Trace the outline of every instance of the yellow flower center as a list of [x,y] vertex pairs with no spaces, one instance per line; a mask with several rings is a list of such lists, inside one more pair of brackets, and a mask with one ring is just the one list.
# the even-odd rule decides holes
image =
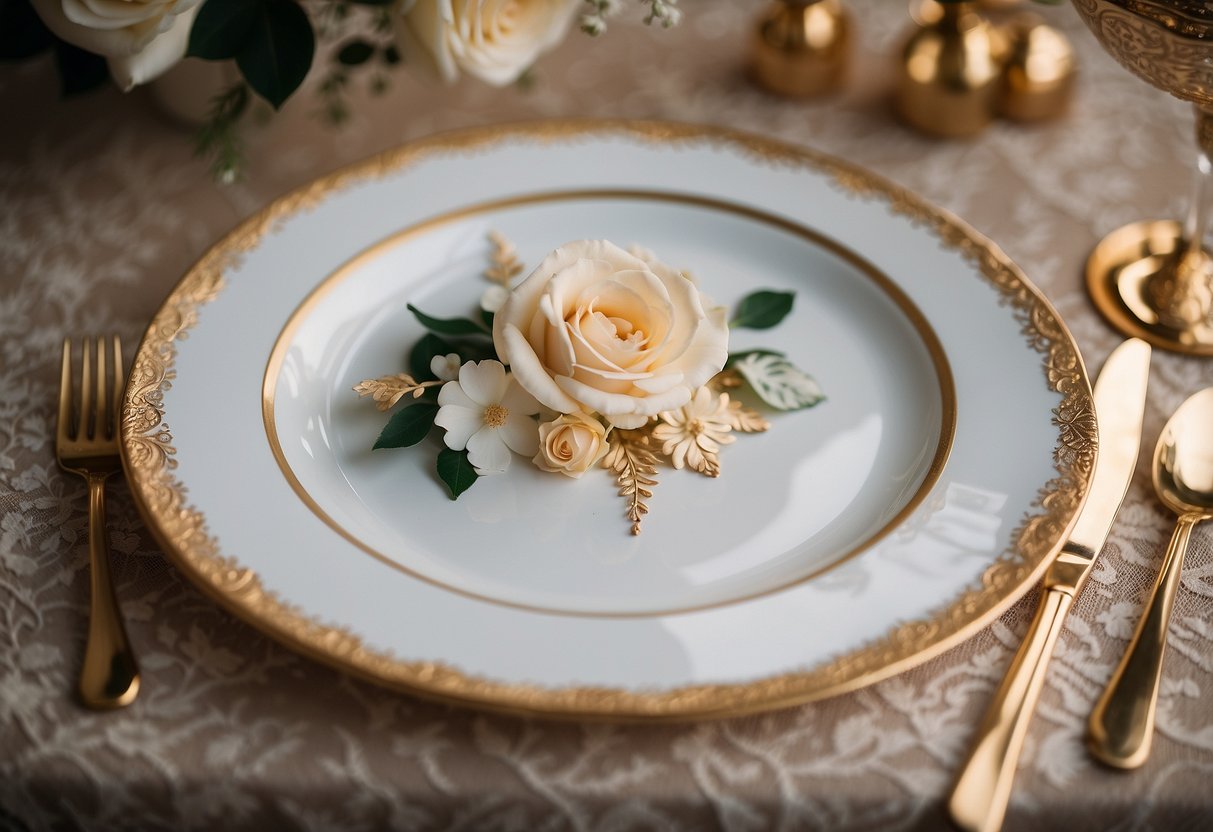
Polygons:
[[483,415],[483,421],[486,426],[493,427],[499,427],[505,424],[508,414],[508,409],[499,404],[490,404],[485,409]]

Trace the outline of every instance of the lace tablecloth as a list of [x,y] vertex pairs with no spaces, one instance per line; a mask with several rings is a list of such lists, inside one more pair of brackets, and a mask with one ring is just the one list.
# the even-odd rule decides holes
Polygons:
[[[907,23],[904,4],[854,0],[859,36],[846,92],[814,104],[779,101],[749,86],[741,69],[755,6],[704,0],[687,5],[685,25],[667,32],[621,23],[599,42],[575,34],[540,67],[530,92],[474,85],[435,90],[403,76],[384,99],[356,96],[351,123],[334,130],[316,120],[317,98],[301,94],[280,118],[248,131],[251,178],[229,187],[212,184],[186,133],[165,120],[142,90],[125,96],[113,90],[57,104],[52,67],[41,63],[0,68],[5,127],[0,141],[0,828],[333,829],[943,829],[949,780],[1032,613],[1031,596],[973,639],[912,671],[843,697],[764,716],[712,723],[651,727],[564,724],[491,716],[429,704],[360,682],[289,652],[220,610],[167,565],[119,484],[111,502],[111,529],[116,586],[144,672],[144,689],[134,706],[115,713],[88,713],[73,698],[87,616],[86,498],[82,482],[55,467],[52,442],[60,341],[67,334],[117,332],[133,345],[156,307],[189,264],[220,234],[285,190],[348,161],[443,128],[549,116],[643,117],[725,124],[812,145],[871,168],[961,215],[1007,250],[1059,308],[1093,369],[1120,339],[1097,318],[1077,279],[1084,255],[1103,232],[1138,218],[1181,215],[1192,148],[1186,107],[1143,85],[1104,56],[1067,7],[1046,12],[1072,34],[1082,62],[1079,95],[1067,119],[1031,129],[1002,123],[971,142],[936,142],[906,131],[890,116],[892,54]],[[1154,753],[1146,767],[1128,775],[1099,768],[1086,756],[1081,737],[1091,705],[1124,649],[1171,529],[1171,517],[1151,495],[1146,452],[1108,547],[1065,626],[1016,780],[1007,829],[1213,829],[1213,532],[1196,531],[1171,625]],[[1185,396],[1213,382],[1213,362],[1155,353],[1144,441],[1149,449],[1166,418]]]

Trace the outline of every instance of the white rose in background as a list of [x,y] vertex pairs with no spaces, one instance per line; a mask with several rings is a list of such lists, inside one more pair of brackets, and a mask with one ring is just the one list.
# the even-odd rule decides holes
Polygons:
[[399,0],[395,12],[396,30],[407,59],[411,61],[421,57],[428,60],[444,80],[452,83],[464,72],[490,84],[501,86],[513,82],[543,54],[561,42],[583,0]]
[[116,83],[125,90],[154,79],[183,58],[188,45],[190,29],[202,0],[31,0],[33,7],[46,25],[56,36],[87,51],[107,57],[111,73]]
[[727,357],[728,328],[725,309],[709,302],[686,276],[654,260],[648,263],[607,241],[577,241],[556,249],[517,287],[495,317],[493,337],[498,357],[509,365],[516,380],[542,404],[561,413],[597,412],[619,428],[638,428],[659,412],[681,407],[691,399],[692,393],[722,369]]

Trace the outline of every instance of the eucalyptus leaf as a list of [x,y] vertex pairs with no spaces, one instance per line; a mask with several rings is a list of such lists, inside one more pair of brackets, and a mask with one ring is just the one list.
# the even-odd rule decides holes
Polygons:
[[474,335],[486,336],[490,335],[483,326],[469,319],[464,318],[442,319],[433,317],[422,312],[411,304],[408,304],[408,308],[427,329],[443,335],[465,336]]
[[410,447],[422,441],[430,432],[439,409],[439,405],[426,402],[421,402],[406,406],[393,414],[373,446],[373,449]]
[[743,298],[738,307],[729,327],[757,329],[768,329],[780,323],[792,309],[794,298],[794,292],[780,292],[769,290],[759,290]]
[[438,455],[436,468],[439,476],[451,492],[451,499],[455,500],[475,482],[479,475],[469,460],[467,450],[457,451],[445,447]]
[[824,394],[816,381],[782,356],[753,354],[736,362],[732,367],[743,376],[753,390],[764,402],[779,410],[796,410],[814,406],[824,399]]
[[315,37],[307,14],[295,0],[256,0],[257,11],[247,39],[235,56],[237,65],[250,86],[276,109],[280,108],[305,78],[311,66],[315,48]]

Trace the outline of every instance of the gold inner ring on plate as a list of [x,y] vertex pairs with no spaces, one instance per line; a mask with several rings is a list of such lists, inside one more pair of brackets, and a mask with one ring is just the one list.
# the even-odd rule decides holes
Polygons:
[[[293,491],[316,516],[348,542],[388,566],[437,587],[472,599],[535,612],[595,618],[642,618],[716,608],[771,594],[813,579],[864,552],[900,525],[922,502],[941,475],[953,442],[957,419],[957,400],[952,375],[943,347],[925,317],[892,279],[852,250],[808,227],[751,207],[697,195],[637,190],[578,190],[524,195],[490,201],[445,213],[405,228],[354,256],[316,286],[291,315],[272,348],[263,381],[262,410],[265,429],[274,458]],[[862,542],[820,568],[778,586],[722,601],[676,608],[633,612],[584,612],[527,605],[469,591],[418,572],[366,544],[329,515],[301,483],[285,457],[277,431],[274,412],[280,370],[296,332],[316,306],[362,266],[391,249],[443,225],[507,208],[556,202],[593,199],[635,200],[690,205],[739,216],[782,230],[822,248],[860,271],[897,306],[914,328],[930,356],[939,386],[941,402],[941,423],[935,452],[923,479],[915,493],[891,519]]]

